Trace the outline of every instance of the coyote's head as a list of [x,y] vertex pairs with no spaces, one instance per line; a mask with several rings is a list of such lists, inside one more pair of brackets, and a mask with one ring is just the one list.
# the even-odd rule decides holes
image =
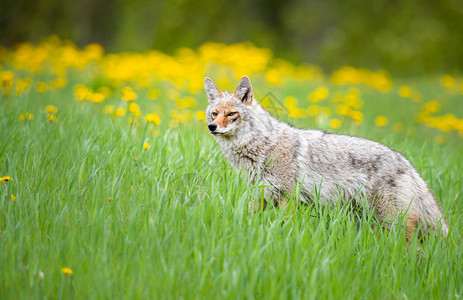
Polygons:
[[210,133],[216,135],[221,135],[228,136],[235,135],[244,122],[247,113],[249,113],[249,106],[253,106],[254,102],[251,83],[248,77],[244,75],[241,79],[234,93],[222,92],[209,77],[205,77],[205,90],[209,101],[209,105],[206,111],[206,119]]

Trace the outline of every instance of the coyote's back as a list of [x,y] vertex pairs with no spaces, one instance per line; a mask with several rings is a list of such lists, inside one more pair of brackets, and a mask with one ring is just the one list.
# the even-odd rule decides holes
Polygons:
[[304,201],[313,201],[316,192],[323,204],[332,204],[338,201],[354,201],[360,206],[375,212],[384,225],[388,226],[396,222],[402,214],[407,227],[407,239],[420,224],[424,230],[440,230],[447,236],[448,228],[443,219],[442,213],[432,193],[425,182],[406,158],[402,154],[376,142],[356,137],[327,133],[322,131],[298,129],[276,119],[261,107],[254,98],[251,84],[249,78],[245,76],[240,81],[234,93],[222,92],[209,78],[205,78],[205,88],[209,101],[209,105],[206,111],[206,118],[209,130],[216,140],[226,158],[237,171],[244,169],[254,183],[258,182],[264,189],[265,204],[256,208],[264,209],[266,202],[287,206],[296,186],[299,185],[300,199]]

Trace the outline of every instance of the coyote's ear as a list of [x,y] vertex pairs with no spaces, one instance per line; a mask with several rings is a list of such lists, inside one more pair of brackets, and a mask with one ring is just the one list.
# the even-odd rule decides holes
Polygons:
[[250,105],[253,99],[253,95],[252,86],[250,80],[247,76],[243,76],[238,84],[234,94],[239,99],[244,103]]
[[210,78],[206,77],[204,82],[204,86],[206,93],[208,97],[209,103],[211,103],[215,100],[223,96],[223,92],[219,89],[217,87],[214,83]]

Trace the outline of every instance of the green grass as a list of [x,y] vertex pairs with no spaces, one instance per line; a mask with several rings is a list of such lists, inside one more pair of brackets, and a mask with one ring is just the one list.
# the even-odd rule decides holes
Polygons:
[[[280,210],[272,208],[259,214],[247,215],[247,203],[256,198],[253,187],[232,170],[202,122],[192,121],[175,129],[169,129],[164,117],[157,138],[142,126],[134,127],[128,125],[127,117],[112,119],[101,113],[102,105],[77,103],[70,88],[41,94],[30,92],[22,97],[0,97],[0,176],[11,176],[14,180],[0,186],[0,299],[57,298],[103,299],[120,298],[318,298],[422,299],[427,298],[453,299],[463,297],[463,253],[459,245],[463,233],[462,202],[463,141],[456,135],[450,135],[446,145],[433,144],[434,132],[413,123],[406,116],[413,106],[365,95],[365,123],[380,112],[414,127],[417,134],[394,134],[390,128],[381,129],[366,125],[356,129],[345,126],[339,131],[378,140],[405,154],[428,182],[440,203],[452,234],[444,241],[431,237],[421,242],[413,240],[408,251],[403,230],[399,228],[389,231],[373,226],[375,218],[361,214],[354,215],[345,207],[329,210],[314,206],[300,207],[291,220]],[[50,124],[42,110],[47,103],[58,106],[57,122]],[[19,122],[18,114],[31,111],[36,116],[31,122]],[[64,267],[72,268],[73,274],[66,277],[60,270]],[[311,125],[310,120],[292,120],[299,125]],[[198,102],[205,108],[205,97],[199,95]],[[142,148],[146,140],[152,145],[147,151]],[[422,248],[422,259],[417,253],[417,244]],[[13,203],[11,193],[17,197]]]

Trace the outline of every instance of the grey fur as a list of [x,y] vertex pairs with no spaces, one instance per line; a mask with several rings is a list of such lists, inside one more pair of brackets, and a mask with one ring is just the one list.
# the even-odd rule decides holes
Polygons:
[[[237,172],[244,170],[253,182],[265,186],[264,196],[267,201],[286,205],[289,198],[283,195],[291,195],[294,191],[296,184],[300,185],[300,200],[311,201],[315,198],[314,186],[320,196],[320,201],[325,205],[335,204],[340,198],[342,202],[355,201],[359,205],[375,212],[384,225],[389,225],[395,222],[398,214],[404,214],[407,219],[414,219],[421,224],[424,230],[440,228],[445,237],[448,232],[448,227],[443,218],[442,213],[433,195],[425,182],[407,159],[401,154],[377,142],[356,137],[327,133],[317,130],[307,130],[296,128],[274,118],[253,98],[252,86],[248,77],[243,76],[234,94],[220,91],[209,78],[205,78],[205,88],[210,103],[206,111],[207,124],[213,123],[212,112],[223,106],[238,112],[238,117],[225,127],[217,126],[214,136],[224,155]],[[368,203],[361,203],[365,198]]]

